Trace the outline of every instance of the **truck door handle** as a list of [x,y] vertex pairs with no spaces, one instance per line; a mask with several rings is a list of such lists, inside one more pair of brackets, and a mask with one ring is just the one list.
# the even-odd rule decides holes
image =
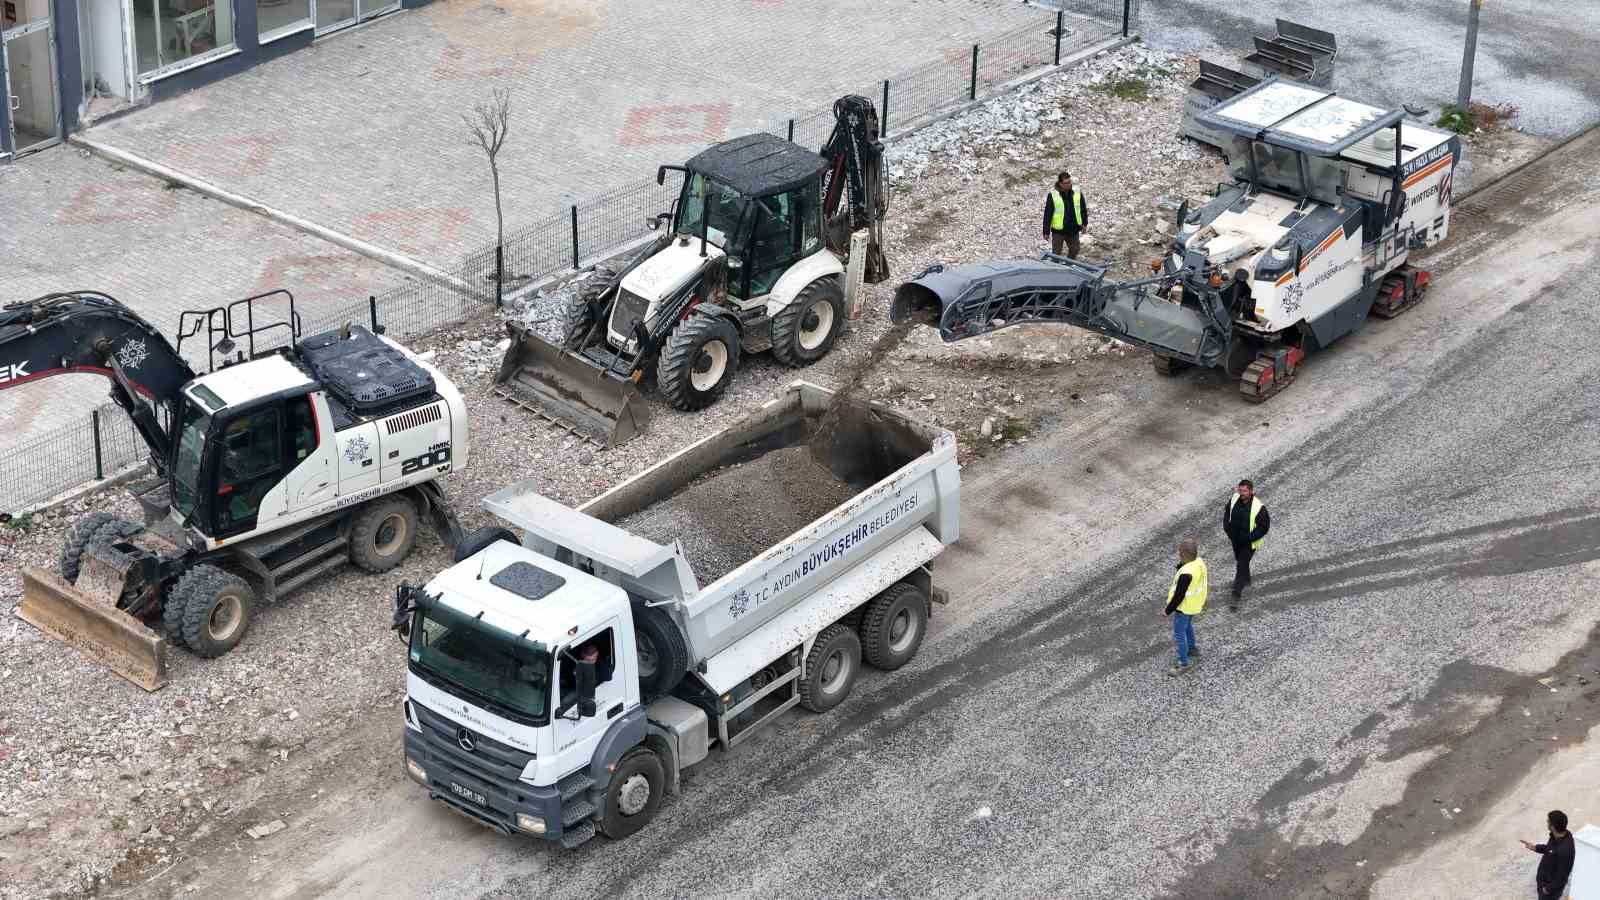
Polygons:
[[622,712],[625,704],[619,703],[607,710],[607,718],[610,719],[614,718]]

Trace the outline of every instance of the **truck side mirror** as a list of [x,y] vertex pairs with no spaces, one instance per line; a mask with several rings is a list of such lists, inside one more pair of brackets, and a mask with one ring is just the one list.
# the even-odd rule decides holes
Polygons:
[[1295,243],[1292,252],[1292,271],[1297,277],[1302,265],[1302,249],[1300,243]]
[[408,643],[411,629],[412,614],[415,608],[411,601],[409,584],[403,583],[396,591],[391,626],[391,630],[395,631],[403,643]]
[[596,688],[597,676],[595,663],[581,660],[576,665],[576,675],[578,695],[577,707],[580,718],[594,717],[597,713],[596,700]]

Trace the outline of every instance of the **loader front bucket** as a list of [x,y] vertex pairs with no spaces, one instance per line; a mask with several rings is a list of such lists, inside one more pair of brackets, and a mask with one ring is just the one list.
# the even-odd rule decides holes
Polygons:
[[114,579],[109,572],[91,575],[91,556],[85,555],[85,572],[79,579],[94,579],[93,593],[78,588],[55,573],[29,566],[23,567],[23,596],[16,615],[36,628],[73,647],[85,655],[106,665],[118,674],[148,691],[155,691],[166,684],[166,640],[116,606],[121,582],[116,582],[117,592],[107,597],[100,595]]
[[610,374],[581,356],[550,343],[513,322],[508,327],[512,340],[496,377],[494,391],[546,419],[602,447],[612,448],[640,434],[648,424],[649,410],[633,382]]

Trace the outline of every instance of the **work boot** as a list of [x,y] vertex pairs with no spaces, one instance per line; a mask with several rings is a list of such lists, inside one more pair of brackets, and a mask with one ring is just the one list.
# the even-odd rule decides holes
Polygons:
[[1167,675],[1170,677],[1177,677],[1185,674],[1193,668],[1193,664],[1186,665],[1180,664],[1175,664],[1168,670]]
[[1192,662],[1197,662],[1201,652],[1199,646],[1192,646],[1188,652]]

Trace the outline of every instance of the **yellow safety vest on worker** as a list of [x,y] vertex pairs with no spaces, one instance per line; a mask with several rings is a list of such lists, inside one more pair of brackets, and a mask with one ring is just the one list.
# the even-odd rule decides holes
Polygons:
[[[1053,213],[1051,221],[1051,230],[1056,231],[1063,231],[1065,227],[1066,203],[1058,188],[1052,188],[1050,194],[1053,206]],[[1078,227],[1082,229],[1084,222],[1082,208],[1082,197],[1078,189],[1074,188],[1072,192],[1074,213],[1074,219]]]
[[1198,615],[1203,611],[1208,594],[1208,577],[1206,563],[1199,557],[1181,566],[1175,574],[1167,596],[1169,605],[1174,597],[1179,579],[1187,573],[1191,578],[1183,599],[1177,607],[1177,611],[1189,615]]
[[[1252,496],[1248,525],[1249,533],[1253,534],[1256,528],[1257,518],[1262,505],[1258,497]],[[1230,519],[1235,505],[1239,496],[1235,493],[1229,502],[1228,509]],[[1264,537],[1252,542],[1251,546],[1253,550],[1259,550],[1264,542]]]

